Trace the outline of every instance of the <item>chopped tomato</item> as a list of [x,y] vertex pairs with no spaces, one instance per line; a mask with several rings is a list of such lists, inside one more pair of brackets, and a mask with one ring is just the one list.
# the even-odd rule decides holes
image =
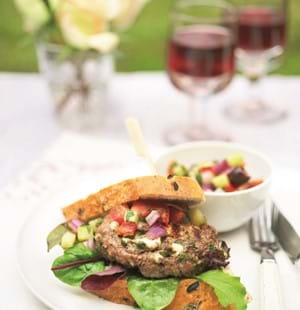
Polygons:
[[172,208],[171,206],[170,211],[170,219],[171,223],[178,224],[182,223],[185,218],[185,213],[182,211],[175,208]]
[[150,203],[146,201],[138,201],[133,203],[131,210],[136,212],[142,217],[146,217],[151,211],[151,203]]
[[124,218],[125,214],[129,209],[126,207],[122,205],[117,207],[116,207],[110,210],[109,214],[112,220],[118,222],[120,224],[122,224],[124,222]]
[[162,205],[164,206],[160,206],[153,208],[153,209],[158,211],[160,214],[160,219],[162,223],[162,224],[167,225],[169,224],[170,220],[170,207],[166,205]]
[[124,222],[119,226],[118,231],[118,235],[125,236],[134,236],[136,232],[137,228],[137,224],[132,222]]
[[227,192],[231,192],[238,191],[236,190],[238,189],[231,184],[230,184],[223,189]]

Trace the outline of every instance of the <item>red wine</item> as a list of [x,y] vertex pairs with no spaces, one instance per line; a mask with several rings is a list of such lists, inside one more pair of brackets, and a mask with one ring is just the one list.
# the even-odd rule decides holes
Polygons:
[[167,65],[170,78],[177,88],[187,92],[194,92],[195,88],[203,87],[207,87],[209,80],[214,79],[215,83],[209,83],[213,85],[213,91],[222,89],[231,79],[234,73],[235,68],[234,51],[234,42],[229,30],[225,28],[217,26],[191,26],[180,28],[173,36],[169,43]]
[[244,50],[251,51],[258,51],[267,50],[277,46],[284,46],[285,42],[286,26],[286,22],[285,17],[283,13],[274,9],[267,7],[260,7],[250,6],[241,9],[239,13],[238,47]]

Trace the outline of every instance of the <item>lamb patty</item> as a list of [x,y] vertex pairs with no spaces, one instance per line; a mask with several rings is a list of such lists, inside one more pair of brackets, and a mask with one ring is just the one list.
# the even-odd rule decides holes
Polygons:
[[192,223],[178,225],[170,223],[167,228],[168,234],[166,237],[150,240],[150,247],[145,240],[145,236],[142,231],[132,239],[119,237],[116,231],[112,227],[111,220],[108,215],[102,224],[98,229],[96,235],[97,248],[103,257],[111,262],[120,264],[127,268],[131,268],[138,269],[143,276],[150,278],[181,277],[189,277],[194,276],[208,270],[224,267],[228,264],[229,250],[225,242],[218,240],[216,231],[210,226],[205,224],[200,227],[190,224]]

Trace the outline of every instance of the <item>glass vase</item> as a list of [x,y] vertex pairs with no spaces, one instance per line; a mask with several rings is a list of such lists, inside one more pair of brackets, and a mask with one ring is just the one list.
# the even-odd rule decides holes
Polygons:
[[114,59],[112,55],[102,55],[98,53],[89,51],[80,51],[67,55],[65,47],[49,43],[37,43],[37,51],[40,70],[44,76],[48,84],[49,91],[55,105],[54,109],[58,119],[63,127],[74,130],[83,132],[96,132],[100,129],[103,122],[105,110],[105,104],[108,99],[108,87],[114,72]]

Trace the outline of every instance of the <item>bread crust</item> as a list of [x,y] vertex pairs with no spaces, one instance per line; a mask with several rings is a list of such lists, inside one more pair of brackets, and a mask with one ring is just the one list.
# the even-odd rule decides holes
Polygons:
[[[198,280],[192,279],[184,279],[180,281],[180,282],[174,299],[170,305],[164,309],[169,310],[186,310],[190,309],[195,310],[234,310],[234,306],[223,307],[219,302],[212,288],[203,282],[199,282],[199,286],[194,290],[190,292],[187,290],[189,286]],[[134,300],[131,296],[128,290],[127,283],[127,279],[120,279],[113,283],[114,284],[105,290],[100,291],[92,293],[99,297],[103,298],[114,303],[120,304],[124,304],[132,306],[137,306]]]
[[168,178],[161,176],[147,176],[126,180],[117,184],[105,188],[96,193],[91,195],[84,199],[76,202],[62,209],[62,211],[67,221],[73,219],[79,219],[84,222],[103,215],[113,207],[142,199],[157,199],[171,201],[177,201],[188,205],[201,202],[204,198],[203,192],[197,182],[191,178],[187,177],[176,177]]

